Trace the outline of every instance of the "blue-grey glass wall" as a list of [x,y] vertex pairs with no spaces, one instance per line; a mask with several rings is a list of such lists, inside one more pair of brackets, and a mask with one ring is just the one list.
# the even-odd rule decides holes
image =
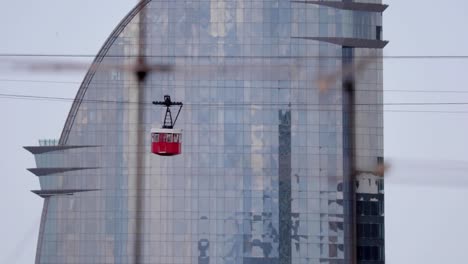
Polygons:
[[[40,178],[41,188],[37,193],[45,199],[36,263],[132,263],[134,252],[136,191],[144,193],[143,232],[143,263],[253,264],[272,263],[351,263],[352,249],[363,263],[384,263],[383,216],[383,180],[374,172],[383,157],[383,90],[381,48],[387,43],[382,40],[382,6],[380,0],[370,1],[210,0],[185,1],[150,0],[141,2],[115,29],[96,58],[97,63],[127,65],[133,63],[138,52],[138,26],[146,27],[145,48],[148,63],[174,64],[176,70],[168,73],[151,73],[139,92],[134,73],[102,67],[90,70],[81,85],[58,144],[27,149],[35,154],[38,169],[30,170]],[[163,157],[152,154],[150,148],[150,128],[162,124],[164,110],[150,104],[154,100],[161,100],[165,94],[185,104],[175,127],[183,130],[183,154],[172,157]],[[343,107],[343,82],[347,64],[358,64],[364,56],[368,61],[364,67],[352,73],[355,90],[355,130],[351,133],[344,125],[348,114]],[[138,152],[144,155],[144,191],[135,189]],[[355,140],[355,173],[350,171],[346,149],[350,134]],[[319,90],[318,77],[337,72],[339,77],[324,91]],[[355,196],[350,196],[343,184],[349,174],[357,174]],[[145,129],[148,146],[137,148],[138,129]],[[349,245],[351,225],[357,228],[356,246]],[[136,124],[139,108],[144,110],[143,124]],[[137,16],[143,7],[147,10],[145,20]],[[145,95],[145,102],[135,103],[140,92]],[[351,205],[357,201],[355,219]]]

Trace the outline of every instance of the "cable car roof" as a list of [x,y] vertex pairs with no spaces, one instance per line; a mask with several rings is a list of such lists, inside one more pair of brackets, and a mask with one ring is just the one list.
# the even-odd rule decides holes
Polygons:
[[172,133],[181,134],[182,132],[182,130],[180,129],[176,129],[160,128],[151,128],[151,133]]

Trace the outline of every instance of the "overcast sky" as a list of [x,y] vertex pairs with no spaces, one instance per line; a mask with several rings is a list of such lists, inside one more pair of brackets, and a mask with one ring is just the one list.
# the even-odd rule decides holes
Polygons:
[[[412,112],[405,111],[468,111],[468,106],[431,106],[405,107],[386,106],[385,119],[385,156],[392,166],[386,181],[386,244],[387,264],[410,263],[438,264],[443,263],[459,263],[467,256],[468,214],[465,209],[468,198],[468,142],[468,113]],[[32,101],[5,99],[0,97],[0,136],[1,140],[0,159],[2,190],[0,194],[0,263],[33,263],[43,200],[29,191],[39,188],[38,179],[25,169],[35,167],[33,155],[24,150],[21,146],[37,145],[37,139],[59,138],[71,102]],[[34,0],[12,1],[0,0],[0,53],[79,54],[95,55],[115,26],[135,4],[136,0],[60,0]],[[384,38],[392,41],[385,49],[385,55],[467,55],[468,35],[466,31],[468,2],[463,0],[448,0],[441,2],[417,0],[388,0],[389,7],[384,16]],[[468,102],[468,59],[384,59],[384,76],[385,102]],[[68,74],[58,73],[53,74],[16,72],[4,68],[0,62],[0,94],[22,94],[73,98],[85,73]],[[64,83],[42,83],[10,80],[36,80],[68,82]],[[398,92],[390,90],[423,90],[427,92]],[[442,93],[434,91],[455,91],[466,93]]]

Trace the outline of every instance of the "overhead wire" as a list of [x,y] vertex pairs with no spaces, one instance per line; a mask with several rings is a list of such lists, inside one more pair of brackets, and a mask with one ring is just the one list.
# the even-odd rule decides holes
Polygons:
[[[381,90],[371,89],[355,89],[358,91],[389,92],[415,93],[468,93],[468,90],[462,91],[464,90],[420,90],[398,89],[385,89]],[[0,79],[0,82],[9,82],[32,83],[37,83],[60,84],[80,84],[83,82],[77,81],[63,81],[41,80],[19,79]],[[93,84],[112,85],[112,82],[95,82],[94,80]],[[172,85],[171,83],[170,87],[186,87],[188,86]],[[125,81],[121,80],[116,80],[115,83],[125,83]],[[205,88],[211,88],[214,86],[208,86]],[[231,87],[223,86],[222,88],[229,88]],[[337,90],[332,88],[331,88],[328,90]],[[6,87],[0,87],[0,88],[8,88]]]
[[[146,58],[191,58],[195,59],[218,58],[228,59],[232,58],[251,59],[300,59],[314,58],[323,59],[342,59],[342,56],[322,56],[324,55],[310,56],[254,56],[249,55],[243,56],[229,56],[207,55],[196,56],[172,55],[142,55]],[[373,59],[446,59],[468,59],[468,55],[387,55],[379,56],[361,55],[354,58]],[[51,54],[29,53],[0,53],[0,57],[40,57],[63,58],[93,58],[97,56],[94,54]],[[141,55],[117,55],[107,54],[106,58],[137,58]]]
[[[294,110],[326,111],[343,111],[340,109],[318,109],[306,108],[313,106],[318,107],[335,106],[339,106],[342,104],[333,104],[289,103],[286,102],[282,103],[257,103],[253,102],[249,103],[211,103],[187,103],[183,106],[190,107],[224,107],[247,106],[264,106],[268,107],[283,106],[292,108]],[[0,93],[0,99],[32,100],[47,101],[53,101],[72,102],[76,100],[72,98],[41,96],[30,95],[8,94]],[[433,110],[405,110],[384,109],[380,110],[356,110],[359,112],[382,112],[423,113],[452,113],[457,114],[468,113],[468,111],[455,111]],[[358,106],[391,106],[402,105],[406,106],[437,105],[468,105],[468,102],[448,102],[442,103],[404,103],[362,104],[355,104]],[[113,100],[98,100],[84,99],[80,102],[91,103],[100,103],[123,104],[135,104],[138,102]],[[151,102],[137,103],[142,105],[152,105]]]
[[[218,106],[218,105],[225,106],[248,106],[252,105],[265,106],[290,105],[298,106],[339,106],[343,104],[339,103],[292,103],[288,102],[280,103],[256,103],[252,102],[240,103],[211,103],[187,103],[183,105],[196,105],[211,106],[209,105]],[[398,106],[405,105],[403,106],[436,105],[468,105],[468,102],[393,102],[391,103],[356,103],[357,106],[381,106],[379,105],[387,106],[398,105]],[[57,100],[61,100],[74,101],[74,98],[58,97],[38,96],[34,95],[14,94],[10,94],[0,93],[0,97],[23,98],[38,99]],[[87,99],[85,100],[79,100],[87,102],[108,103],[121,103],[138,104],[135,102],[128,101],[106,100],[93,100]],[[152,103],[137,103],[139,104],[150,104]]]
[[[196,59],[203,58],[221,58],[225,59],[234,58],[251,59],[249,58],[266,59],[270,58],[277,59],[282,59],[331,58],[341,59],[341,56],[171,56],[163,56],[143,55],[147,58],[192,58]],[[397,103],[359,103],[355,106],[430,106],[434,106],[449,105],[453,106],[468,105],[468,102],[399,102]],[[376,56],[362,55],[357,57],[363,58],[376,59],[382,58],[395,59],[451,59],[456,58],[467,59],[468,55],[420,55]],[[278,106],[282,105],[297,106],[339,106],[343,104],[326,104],[288,103],[225,103],[219,104],[209,103],[205,103],[204,106],[248,106],[252,105],[263,106]],[[13,99],[36,100],[63,101],[74,101],[75,99],[70,98],[27,95],[11,94],[0,94],[0,99]],[[423,93],[468,93],[468,91],[445,90],[423,90],[387,89],[383,90],[363,89],[357,89],[357,91],[388,92]],[[0,53],[0,57],[94,57],[96,55],[78,54],[12,54]],[[40,80],[34,80],[0,79],[0,81],[7,82],[28,82],[35,83],[78,84],[81,82]],[[78,100],[82,102],[109,103],[119,103],[134,104],[137,102],[121,101],[95,100]],[[414,111],[392,110],[396,112],[424,112],[447,113],[466,113],[463,111]],[[133,57],[138,58],[138,55],[108,55],[109,58],[128,58]],[[121,83],[122,79],[115,82]],[[106,86],[111,83],[105,82]],[[170,87],[177,86],[171,84]],[[99,84],[97,81],[93,84]],[[332,88],[328,90],[337,90]],[[146,105],[151,103],[142,103]],[[393,111],[386,109],[384,111]]]

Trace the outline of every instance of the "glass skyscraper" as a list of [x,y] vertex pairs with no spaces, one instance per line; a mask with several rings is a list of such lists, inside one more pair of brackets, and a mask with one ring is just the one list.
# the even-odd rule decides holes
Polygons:
[[[98,66],[90,69],[78,90],[59,141],[41,141],[39,146],[24,147],[35,155],[37,168],[28,169],[39,178],[41,189],[32,191],[45,199],[37,248],[36,263],[133,263],[136,239],[141,241],[141,263],[190,264],[255,264],[356,263],[384,263],[383,180],[375,170],[383,161],[383,109],[382,50],[387,42],[382,40],[382,13],[386,7],[380,0],[346,1],[236,0],[146,0],[138,4],[113,31],[94,60]],[[175,128],[183,130],[183,154],[172,157],[162,157],[150,153],[150,127],[161,125],[164,110],[150,104],[154,100],[161,100],[165,94],[185,104]],[[174,71],[149,74],[143,88],[139,91],[134,73],[107,66],[133,64],[138,51],[138,27],[145,27],[145,51],[147,63],[174,65]],[[143,195],[143,210],[137,214],[135,204],[137,191]],[[142,234],[136,234],[136,217],[142,218]],[[136,189],[136,176],[144,178],[144,189]],[[146,146],[138,146],[138,136],[143,130]],[[145,114],[142,123],[136,123],[139,110]],[[328,76],[326,89],[322,89],[321,76]],[[146,101],[137,103],[140,92]],[[144,9],[145,19],[138,15]]]

